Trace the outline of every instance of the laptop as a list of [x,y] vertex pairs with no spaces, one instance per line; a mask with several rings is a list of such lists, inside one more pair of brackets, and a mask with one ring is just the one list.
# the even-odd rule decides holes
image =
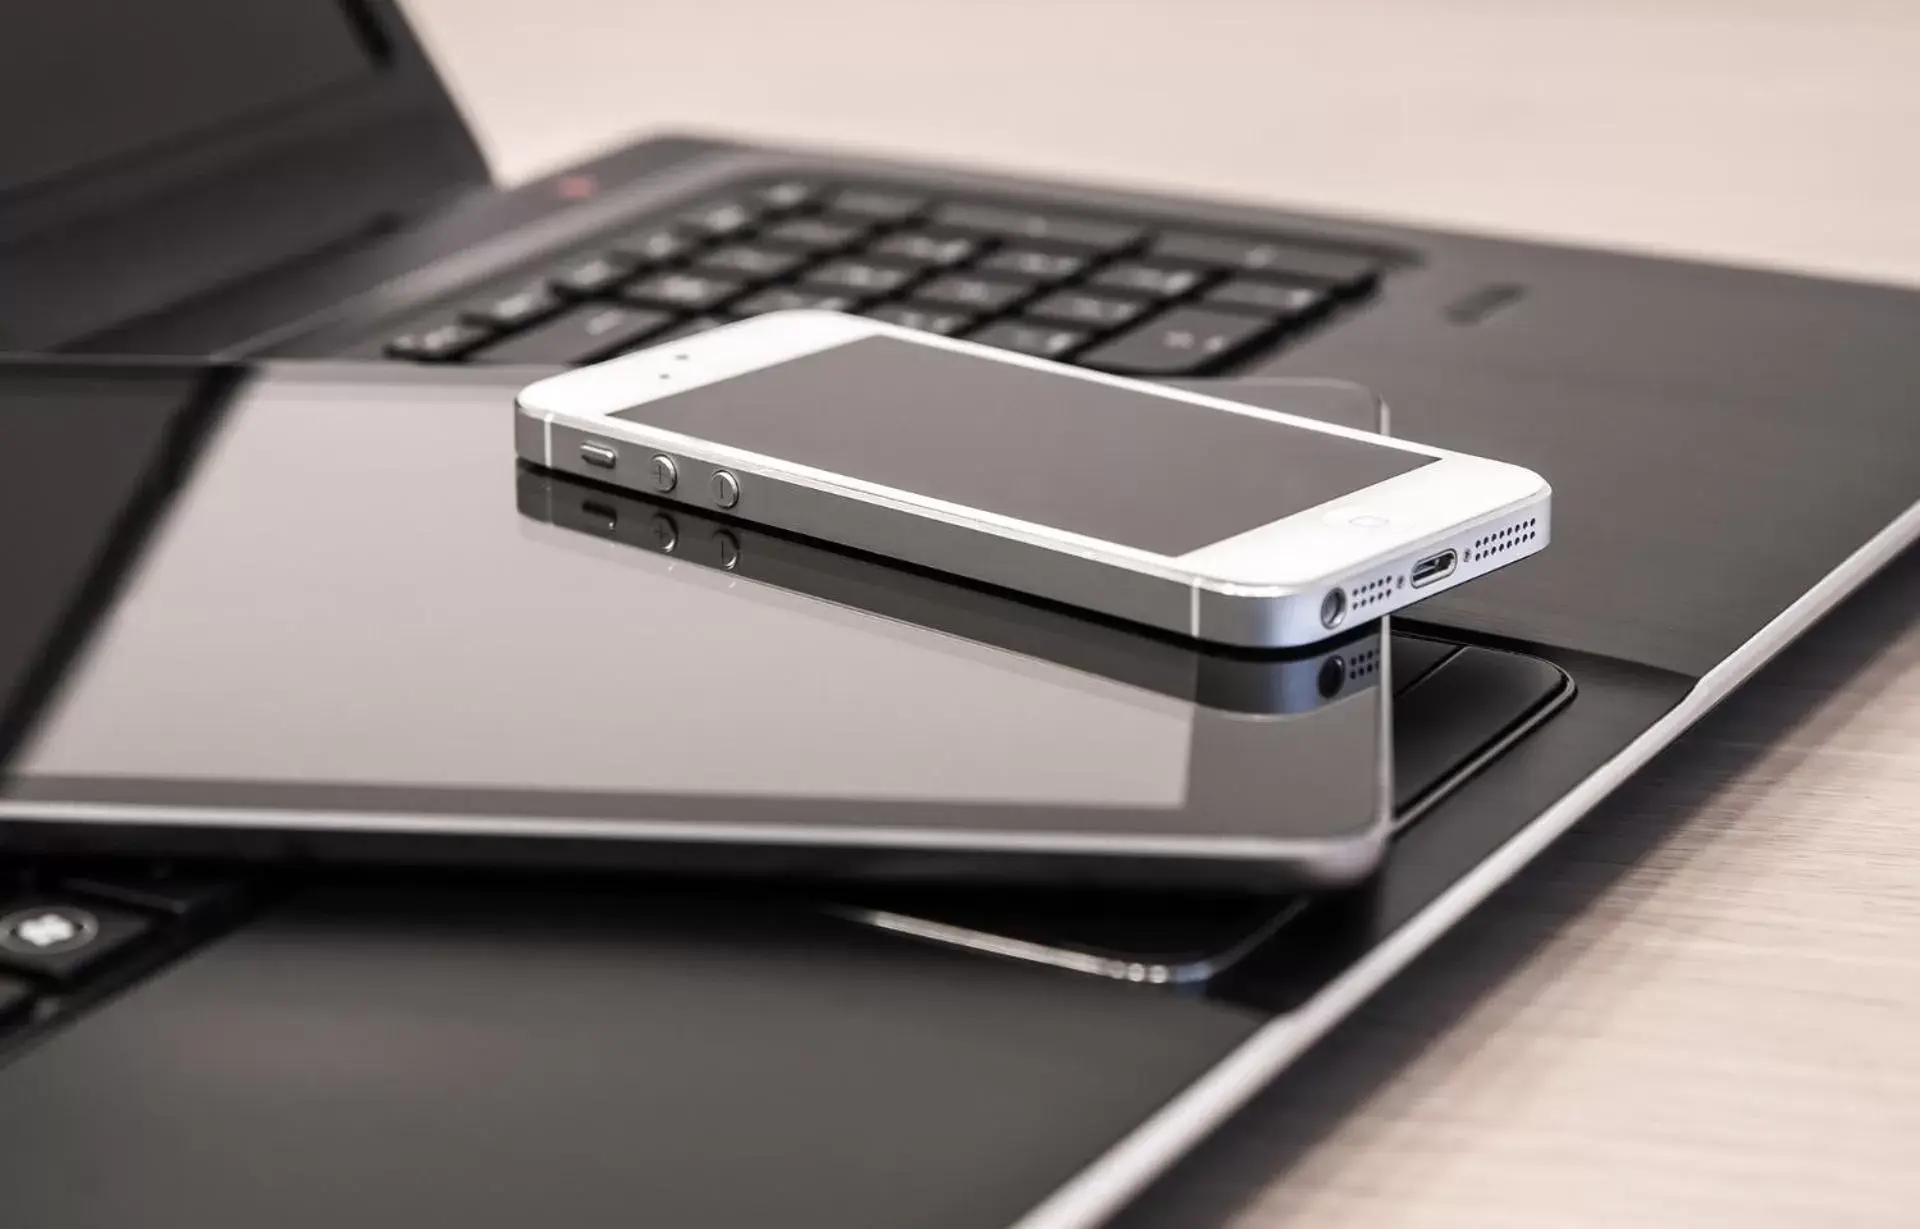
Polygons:
[[[1384,393],[1395,433],[1535,467],[1556,484],[1555,550],[1422,608],[1393,634],[1398,776],[1424,790],[1381,875],[1363,891],[1326,898],[1201,900],[1069,893],[855,895],[518,874],[440,875],[146,860],[121,849],[9,856],[0,883],[0,1116],[16,1125],[0,1163],[10,1211],[33,1224],[296,1225],[431,1218],[488,1226],[564,1217],[575,1224],[1073,1226],[1107,1219],[1455,922],[1920,533],[1920,450],[1885,446],[1910,436],[1920,296],[1911,292],[689,136],[656,137],[511,191],[500,190],[396,8],[373,2],[193,0],[135,9],[78,1],[51,7],[0,51],[0,97],[40,122],[9,140],[0,169],[0,351],[216,358],[247,387],[345,386],[370,404],[452,389],[480,420],[533,368],[586,362],[762,310],[825,305],[1144,378],[1223,381],[1249,401],[1277,395],[1268,377],[1341,376]],[[164,457],[168,406],[198,394],[177,366],[108,363],[152,414],[135,427],[96,383],[37,444],[0,439],[12,492],[28,491],[49,455],[85,459],[93,497],[0,529],[12,577],[23,543],[91,560]],[[56,628],[76,575],[52,569],[22,588]]]

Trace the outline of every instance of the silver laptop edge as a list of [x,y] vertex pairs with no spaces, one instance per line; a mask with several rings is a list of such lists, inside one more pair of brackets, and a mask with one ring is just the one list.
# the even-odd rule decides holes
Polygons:
[[1920,503],[1915,503],[1702,677],[1677,705],[1350,967],[1303,1006],[1269,1023],[1016,1223],[1010,1229],[1084,1229],[1101,1224],[1248,1101],[1285,1068],[1630,777],[1804,631],[1920,537]]

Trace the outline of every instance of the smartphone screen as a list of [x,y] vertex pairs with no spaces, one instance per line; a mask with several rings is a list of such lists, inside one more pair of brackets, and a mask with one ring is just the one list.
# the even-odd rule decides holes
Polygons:
[[1082,378],[888,337],[865,337],[656,400],[614,415],[771,457],[1152,553],[1177,557],[1429,464],[1430,456]]

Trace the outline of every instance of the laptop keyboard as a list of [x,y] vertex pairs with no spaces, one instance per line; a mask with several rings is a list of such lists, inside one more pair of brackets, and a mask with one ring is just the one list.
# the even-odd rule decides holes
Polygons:
[[838,310],[1108,372],[1145,377],[1209,376],[1231,369],[1366,299],[1394,262],[1386,253],[1303,237],[1232,233],[1008,202],[955,199],[884,185],[792,179],[748,185],[629,231],[430,314],[382,341],[387,357],[427,363],[581,364],[767,312],[799,308]]
[[38,1026],[68,1017],[241,918],[257,896],[258,885],[229,870],[189,867],[169,861],[50,863],[0,866],[0,1051]]

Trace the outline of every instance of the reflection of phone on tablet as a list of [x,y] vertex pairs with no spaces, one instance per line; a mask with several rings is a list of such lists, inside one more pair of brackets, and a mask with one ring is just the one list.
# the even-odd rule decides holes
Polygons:
[[[1310,650],[1257,652],[1219,648],[920,572],[535,468],[518,474],[518,507],[534,519],[652,554],[670,578],[753,605],[771,603],[816,620],[856,619],[865,633],[900,643],[933,647],[1114,702],[1129,698],[1172,720],[1147,748],[1092,708],[1063,724],[1035,728],[1040,757],[1071,765],[1080,796],[1065,808],[1015,809],[1038,853],[1060,838],[1043,830],[1064,821],[1082,831],[1059,850],[1076,856],[1032,862],[967,825],[995,809],[943,810],[926,815],[951,856],[944,860],[904,849],[887,864],[894,878],[939,878],[969,864],[993,877],[1070,885],[1122,877],[1140,884],[1268,886],[1348,883],[1370,871],[1391,832],[1389,703],[1380,623],[1372,620]],[[1162,789],[1147,785],[1140,770],[1166,760],[1175,743],[1178,783],[1167,797],[1143,810],[1099,802],[1103,795]],[[993,793],[1018,764],[981,763]],[[916,725],[915,712],[875,715],[896,730]]]
[[[1224,649],[917,571],[548,471],[525,467],[518,475],[519,507],[530,517],[671,559],[676,570],[727,576],[743,595],[764,585],[893,620],[902,625],[1006,649],[1231,713],[1305,714],[1366,684],[1386,635],[1385,619],[1307,650],[1285,652]],[[833,910],[864,924],[948,946],[1114,979],[1162,984],[1201,984],[1222,973],[1289,923],[1310,897],[1291,893],[1108,890],[1084,886],[911,884],[851,884],[833,891]],[[1395,660],[1391,688],[1399,693],[1458,646],[1400,636],[1396,642],[1414,668]],[[1539,714],[1523,708],[1492,719],[1468,705],[1451,724],[1505,740],[1520,737]],[[1396,832],[1421,814],[1442,780],[1455,780],[1473,766],[1469,756],[1426,784],[1410,802],[1407,779],[1396,780]],[[1396,730],[1395,756],[1431,763],[1434,732],[1418,722]],[[1366,409],[1331,388],[1337,408]]]
[[[675,560],[676,567],[705,571],[870,613],[913,628],[1009,650],[1190,702],[1227,720],[1307,714],[1357,692],[1370,692],[1383,671],[1384,621],[1369,623],[1308,651],[1229,651],[950,580],[546,471],[526,467],[518,474],[518,503],[526,516]],[[1148,893],[1069,885],[972,887],[914,883],[850,885],[835,895],[832,911],[865,924],[942,944],[1109,978],[1163,984],[1203,982],[1278,931],[1307,897],[1241,892]],[[1334,758],[1327,771],[1349,771],[1354,761]]]
[[531,517],[707,568],[937,632],[1004,649],[1183,700],[1223,713],[1282,715],[1308,713],[1367,685],[1380,664],[1381,625],[1371,620],[1307,650],[1253,651],[1203,647],[1186,638],[1151,632],[1123,622],[1090,619],[1086,614],[887,563],[542,470],[525,468],[518,475],[519,508]]
[[1305,645],[1526,556],[1547,543],[1549,487],[1529,470],[1180,390],[1112,377],[837,313],[797,312],[766,315],[535,383],[518,397],[517,449],[526,461],[1208,641],[1260,647]]

